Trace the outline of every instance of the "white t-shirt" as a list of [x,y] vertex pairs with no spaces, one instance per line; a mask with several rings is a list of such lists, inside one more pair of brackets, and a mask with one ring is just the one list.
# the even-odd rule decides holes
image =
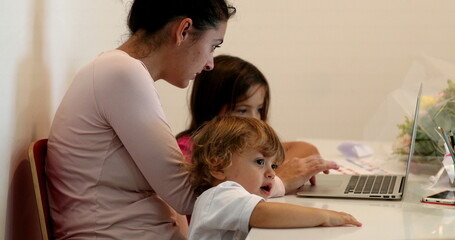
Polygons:
[[188,240],[221,239],[245,239],[249,230],[249,222],[253,210],[260,201],[265,201],[262,197],[249,193],[238,183],[230,181],[226,181],[215,187],[209,189],[198,197],[195,204],[191,220]]

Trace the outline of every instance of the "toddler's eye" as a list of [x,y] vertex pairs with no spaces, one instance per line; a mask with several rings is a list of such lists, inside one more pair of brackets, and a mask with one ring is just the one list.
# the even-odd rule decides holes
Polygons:
[[273,164],[272,163],[271,168],[275,170],[276,168],[277,170],[278,166],[277,164]]
[[257,164],[263,166],[265,164],[265,160],[263,159],[257,159],[256,162]]

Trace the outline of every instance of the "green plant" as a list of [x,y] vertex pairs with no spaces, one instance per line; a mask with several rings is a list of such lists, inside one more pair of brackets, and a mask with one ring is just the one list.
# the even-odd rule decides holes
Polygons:
[[[440,126],[447,130],[455,129],[455,83],[448,79],[448,87],[435,96],[421,96],[421,109],[419,117],[418,126],[416,132],[416,142],[414,156],[442,156],[445,152],[442,139],[436,130],[438,126]],[[405,121],[401,124],[397,125],[400,130],[400,132],[394,144],[393,153],[407,155],[409,151],[410,138],[412,129],[412,121],[407,117],[405,117]]]

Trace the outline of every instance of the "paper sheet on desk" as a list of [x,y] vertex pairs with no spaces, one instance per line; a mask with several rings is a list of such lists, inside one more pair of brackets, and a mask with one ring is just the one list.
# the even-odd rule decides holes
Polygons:
[[373,156],[373,151],[370,147],[363,143],[346,141],[338,145],[337,149],[342,153],[345,158],[342,160],[335,161],[341,166],[336,172],[342,174],[386,174],[386,171],[366,161],[362,160],[363,158]]
[[344,158],[346,159],[335,160],[336,163],[340,165],[340,168],[336,170],[332,170],[331,173],[340,174],[395,174],[390,172],[363,159],[348,158]]
[[346,141],[342,143],[336,148],[346,157],[349,158],[361,158],[368,157],[373,155],[373,150],[367,145],[363,143],[358,142],[354,142]]

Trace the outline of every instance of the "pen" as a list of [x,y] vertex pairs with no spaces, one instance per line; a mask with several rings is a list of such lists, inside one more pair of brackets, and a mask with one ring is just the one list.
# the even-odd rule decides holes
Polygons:
[[443,128],[438,126],[438,128],[442,134],[443,138],[445,142],[445,144],[446,144],[451,156],[454,163],[454,168],[455,166],[455,157],[453,149],[449,143],[449,140],[446,133]]
[[451,146],[453,150],[455,146],[455,140],[454,135],[452,131],[453,130],[449,130],[449,134],[451,142]]

